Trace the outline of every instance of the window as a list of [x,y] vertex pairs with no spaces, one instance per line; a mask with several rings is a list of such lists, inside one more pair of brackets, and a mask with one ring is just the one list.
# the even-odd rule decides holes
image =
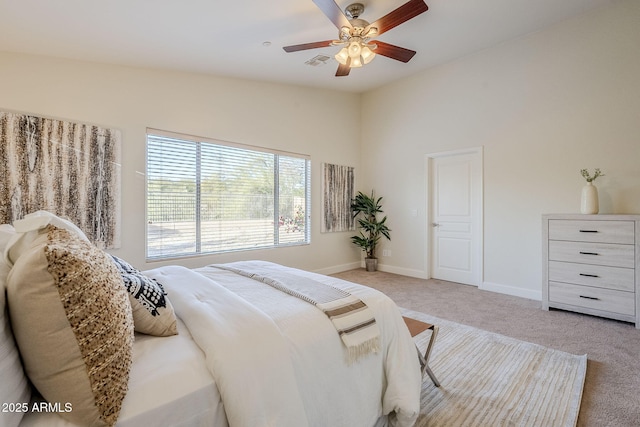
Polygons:
[[305,244],[310,242],[309,214],[310,210],[310,161],[307,156],[279,152],[152,130],[147,132],[147,259],[158,259],[233,251]]

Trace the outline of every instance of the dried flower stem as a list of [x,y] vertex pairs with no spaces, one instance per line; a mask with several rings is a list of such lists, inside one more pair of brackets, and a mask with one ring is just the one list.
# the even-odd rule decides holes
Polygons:
[[600,170],[599,168],[595,168],[594,175],[591,177],[587,169],[581,169],[581,174],[586,180],[586,181],[590,183],[600,176],[605,176]]

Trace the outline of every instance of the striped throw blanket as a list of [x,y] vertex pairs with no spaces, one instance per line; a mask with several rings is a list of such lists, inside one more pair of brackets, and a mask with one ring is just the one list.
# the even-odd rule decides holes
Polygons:
[[348,351],[348,362],[353,363],[363,356],[373,352],[378,352],[380,347],[380,331],[372,311],[363,301],[346,291],[306,277],[280,270],[257,265],[238,267],[227,264],[219,264],[211,266],[236,273],[264,283],[290,295],[297,297],[314,305],[325,313],[333,324]]

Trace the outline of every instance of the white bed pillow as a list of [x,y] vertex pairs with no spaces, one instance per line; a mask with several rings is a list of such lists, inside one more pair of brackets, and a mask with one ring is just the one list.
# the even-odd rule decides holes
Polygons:
[[29,379],[47,401],[65,408],[70,403],[72,410],[59,412],[62,417],[80,425],[95,426],[115,424],[128,386],[134,336],[133,322],[128,295],[122,284],[121,278],[109,255],[69,231],[50,225],[40,230],[29,246],[24,246],[7,278],[7,292],[9,311],[14,334]]
[[[31,396],[31,390],[22,365],[12,332],[6,305],[6,278],[10,269],[1,255],[10,239],[15,236],[14,227],[8,224],[1,224],[0,229],[0,379],[0,404],[28,404]],[[0,426],[17,427],[24,414],[20,411],[4,411],[0,407]]]
[[15,235],[6,243],[6,250],[3,250],[4,254],[4,260],[10,267],[14,264],[20,255],[26,248],[30,247],[31,243],[38,235],[40,230],[50,224],[57,227],[68,231],[84,241],[89,242],[84,232],[72,222],[47,211],[41,210],[25,215],[22,219],[12,222],[15,229]]
[[113,260],[121,275],[131,303],[135,328],[136,332],[157,336],[169,336],[177,334],[177,322],[173,308],[165,291],[161,284],[154,279],[146,276],[126,261],[111,254]]

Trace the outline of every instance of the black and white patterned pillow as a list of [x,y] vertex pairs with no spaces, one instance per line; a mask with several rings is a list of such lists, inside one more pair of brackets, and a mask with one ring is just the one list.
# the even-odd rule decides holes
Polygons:
[[125,286],[128,292],[133,312],[135,331],[147,334],[161,336],[177,335],[176,320],[174,310],[162,285],[154,279],[146,276],[126,261],[116,256],[111,255],[112,259],[119,270]]

